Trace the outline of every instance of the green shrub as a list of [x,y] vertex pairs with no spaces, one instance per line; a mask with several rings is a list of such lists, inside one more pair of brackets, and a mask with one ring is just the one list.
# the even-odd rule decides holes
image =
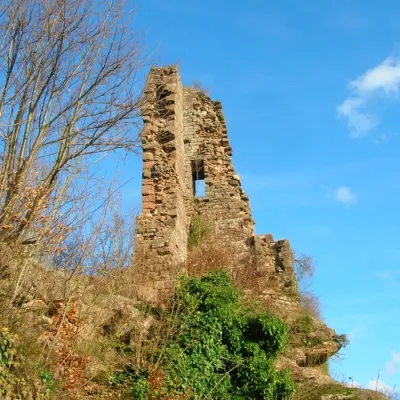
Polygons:
[[149,393],[150,389],[150,385],[148,381],[148,372],[139,372],[129,367],[124,370],[116,372],[112,375],[110,379],[110,383],[114,386],[124,386],[130,388],[130,392],[135,400],[147,400]]
[[348,338],[346,334],[335,335],[335,340],[341,347],[342,348],[346,347],[349,343],[350,343]]
[[41,371],[39,375],[40,380],[41,380],[48,391],[50,392],[55,388],[56,384],[52,373],[48,371]]
[[14,370],[17,365],[17,353],[15,348],[14,337],[5,329],[0,330],[0,394],[5,395],[12,390],[15,383],[15,377],[13,373]]
[[[152,379],[144,380],[145,374],[130,370],[128,379],[131,383],[131,392],[135,399],[145,399],[148,395],[153,399],[169,398],[238,400],[251,399],[279,400],[288,399],[295,388],[287,372],[278,372],[274,365],[277,355],[285,348],[288,334],[286,327],[279,319],[272,315],[248,310],[243,306],[241,297],[226,274],[221,272],[214,272],[200,278],[181,278],[173,300],[174,311],[170,310],[175,322],[173,332],[160,351],[159,375],[162,379],[156,386],[151,384]],[[154,369],[149,365],[148,377],[154,376]]]
[[[50,390],[54,387],[54,380],[51,382],[45,378],[40,377],[40,380],[28,377],[24,373],[21,367],[23,359],[21,357],[18,353],[16,345],[16,336],[12,334],[6,329],[4,328],[0,330],[0,397],[3,396],[7,399],[34,399],[41,400],[48,399]],[[48,379],[51,375],[46,376]]]
[[291,329],[292,333],[308,334],[312,332],[313,328],[313,320],[311,316],[309,315],[305,315],[305,316],[298,318],[294,323]]
[[323,344],[323,340],[321,337],[317,336],[312,336],[306,335],[302,338],[302,342],[305,346],[310,347],[315,347],[320,345]]

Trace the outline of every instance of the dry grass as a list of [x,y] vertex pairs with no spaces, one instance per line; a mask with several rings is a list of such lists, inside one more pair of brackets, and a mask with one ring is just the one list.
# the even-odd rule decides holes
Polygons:
[[260,310],[267,311],[287,321],[288,314],[279,303],[278,297],[282,292],[282,284],[278,276],[274,275],[267,275],[258,269],[258,262],[256,257],[242,247],[236,242],[234,237],[230,238],[226,237],[220,237],[211,232],[198,243],[198,245],[189,249],[187,264],[187,272],[189,276],[202,276],[214,270],[224,270],[232,280],[236,288],[243,293],[245,302],[251,307]]
[[304,382],[299,387],[298,392],[293,395],[292,400],[320,400],[324,398],[356,400],[384,400],[387,398],[382,394],[375,391],[347,387],[338,383],[320,385],[310,382]]
[[[68,399],[89,398],[86,389],[95,390],[99,376],[109,376],[121,362],[121,354],[116,350],[121,339],[116,335],[105,335],[104,326],[108,319],[119,313],[117,302],[121,299],[126,299],[127,306],[120,305],[121,309],[134,310],[134,300],[128,296],[132,291],[132,270],[125,267],[130,263],[133,247],[132,243],[134,226],[131,219],[122,220],[109,209],[104,210],[104,215],[108,214],[108,218],[98,220],[91,234],[85,238],[79,235],[83,225],[76,227],[75,238],[80,240],[73,241],[58,263],[54,264],[55,257],[49,257],[47,251],[41,251],[40,243],[31,246],[21,245],[2,245],[0,262],[2,274],[0,278],[0,327],[8,327],[11,332],[17,335],[20,353],[24,357],[23,370],[24,375],[36,378],[44,371],[54,377],[60,392],[56,397]],[[102,384],[108,383],[104,378]]]
[[319,299],[316,295],[311,292],[304,292],[300,293],[300,301],[303,308],[306,313],[317,319],[321,319],[322,318],[321,307]]

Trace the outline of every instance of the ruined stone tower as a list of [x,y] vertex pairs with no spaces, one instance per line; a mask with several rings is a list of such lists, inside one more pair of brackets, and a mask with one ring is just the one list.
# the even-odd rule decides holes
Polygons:
[[[205,258],[206,248],[200,245],[189,250],[188,247],[196,221],[202,220],[212,231],[211,239],[216,246],[234,253],[233,274],[244,276],[244,281],[251,283],[243,287],[245,294],[262,302],[291,324],[306,312],[301,304],[294,274],[292,252],[288,240],[274,241],[271,234],[255,236],[248,197],[242,189],[239,176],[235,172],[231,158],[232,152],[227,135],[227,130],[220,102],[212,101],[206,94],[194,88],[182,86],[177,67],[151,68],[145,88],[142,112],[144,124],[141,134],[143,148],[142,213],[137,217],[134,260],[134,289],[138,299],[161,305],[171,293],[178,273],[186,268],[192,254]],[[319,345],[308,347],[310,337],[298,334],[290,344],[287,352],[279,358],[278,363],[281,368],[291,368],[296,380],[308,379],[331,382],[330,378],[317,369],[341,348],[336,333],[321,321],[314,318],[312,338],[317,337]]]
[[293,274],[291,250],[287,241],[274,242],[271,235],[254,236],[254,223],[251,217],[249,199],[241,186],[240,178],[235,172],[231,158],[232,153],[227,134],[227,129],[220,102],[212,100],[201,91],[191,87],[182,87],[178,67],[151,68],[145,88],[142,112],[144,124],[141,136],[143,147],[142,214],[137,218],[134,261],[138,298],[157,303],[172,289],[177,274],[185,267],[188,245],[188,235],[195,218],[200,216],[212,229],[215,235],[228,241],[239,257],[244,257],[250,253],[258,255],[261,275],[266,276],[268,271],[284,273],[291,279]]

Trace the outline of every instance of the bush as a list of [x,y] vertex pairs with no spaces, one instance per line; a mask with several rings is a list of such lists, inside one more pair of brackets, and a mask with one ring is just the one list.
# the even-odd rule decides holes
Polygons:
[[302,306],[306,312],[310,314],[317,319],[321,319],[321,306],[318,297],[308,290],[311,285],[312,279],[315,273],[315,262],[312,256],[307,255],[303,254],[298,255],[294,254],[294,260],[293,264],[298,287],[296,292],[298,292],[300,296],[300,301]]
[[173,332],[160,351],[160,360],[156,367],[149,366],[147,372],[131,370],[125,380],[130,380],[131,393],[137,398],[168,399],[178,398],[195,399],[250,399],[283,400],[289,398],[295,387],[286,371],[278,372],[274,365],[277,355],[285,348],[288,334],[286,326],[276,317],[267,313],[260,313],[246,309],[243,305],[241,297],[226,274],[222,272],[213,272],[202,277],[182,278],[179,283],[173,303],[176,308],[167,311],[173,316],[175,322]]
[[305,315],[303,316],[298,318],[294,323],[291,329],[293,333],[308,334],[312,332],[313,328],[313,320],[311,316],[309,315]]
[[308,291],[304,291],[300,293],[300,301],[302,306],[305,311],[306,312],[315,318],[320,319],[321,319],[321,308],[319,300],[317,296],[312,293]]
[[346,334],[335,335],[335,340],[341,347],[342,348],[346,347],[350,343],[348,338]]
[[4,328],[0,330],[0,398],[9,399],[31,399],[44,400],[49,398],[49,394],[52,388],[48,388],[48,382],[44,382],[40,379],[36,380],[25,376],[24,372],[21,368],[23,361],[22,357],[18,353],[16,345],[16,337]]
[[14,337],[6,330],[4,329],[0,331],[0,395],[6,395],[8,391],[10,391],[14,385],[15,381],[15,377],[13,371],[17,364],[16,350],[14,344]]

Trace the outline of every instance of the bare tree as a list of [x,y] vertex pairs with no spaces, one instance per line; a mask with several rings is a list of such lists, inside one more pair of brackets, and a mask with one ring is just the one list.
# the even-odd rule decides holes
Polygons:
[[315,272],[315,262],[312,256],[304,254],[294,254],[294,266],[296,277],[298,281],[301,286],[305,285],[305,286],[309,285],[309,281],[313,276]]
[[24,241],[29,228],[49,207],[58,202],[53,197],[60,182],[68,186],[68,175],[76,162],[100,153],[105,154],[117,149],[135,150],[138,146],[137,126],[139,113],[140,92],[137,88],[139,73],[144,65],[141,39],[131,27],[131,16],[122,0],[2,0],[0,7],[0,241]]
[[197,80],[192,83],[192,84],[194,88],[202,93],[207,96],[210,96],[210,90],[204,86],[202,82]]
[[316,318],[321,318],[321,306],[318,298],[310,289],[310,288],[315,271],[315,262],[312,256],[305,254],[298,254],[294,253],[294,268],[299,287],[300,300],[303,307],[305,311],[311,315]]

